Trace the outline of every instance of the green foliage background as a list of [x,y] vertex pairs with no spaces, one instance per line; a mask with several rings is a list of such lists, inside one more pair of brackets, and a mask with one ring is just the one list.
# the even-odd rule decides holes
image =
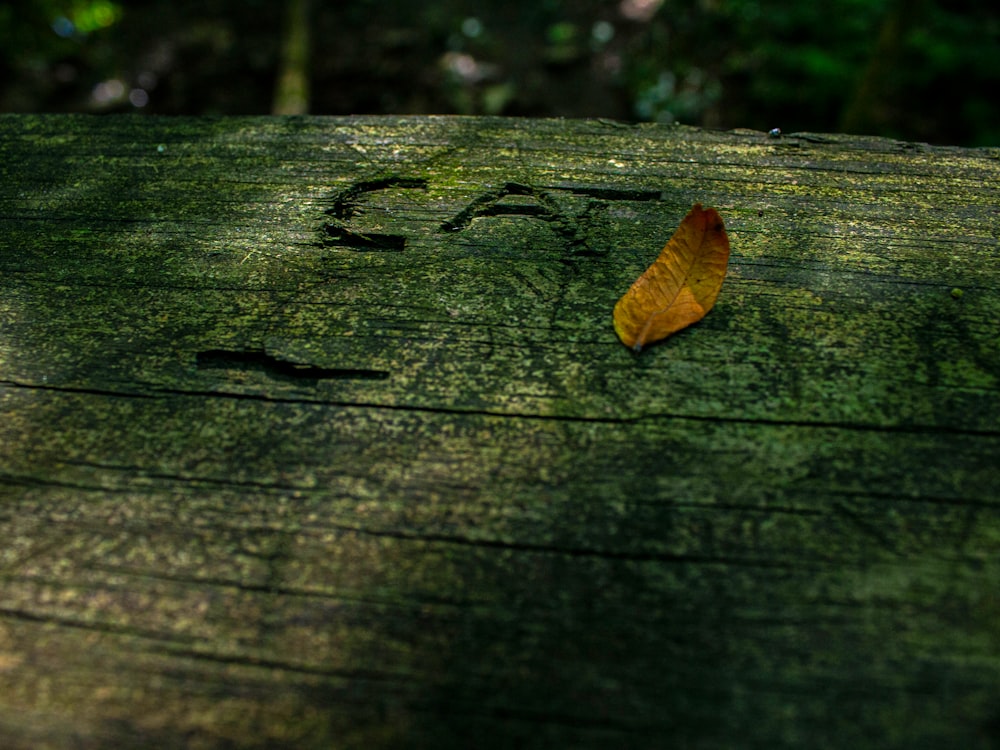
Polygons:
[[[1000,6],[992,0],[832,0],[822,3],[792,3],[782,0],[438,0],[310,0],[312,112],[319,114],[376,113],[449,113],[589,117],[675,121],[712,127],[855,132],[962,145],[1000,145],[1000,104],[992,91],[1000,76]],[[284,3],[265,0],[118,0],[15,0],[0,6],[0,111],[138,111],[154,113],[228,114],[269,112],[281,45]]]

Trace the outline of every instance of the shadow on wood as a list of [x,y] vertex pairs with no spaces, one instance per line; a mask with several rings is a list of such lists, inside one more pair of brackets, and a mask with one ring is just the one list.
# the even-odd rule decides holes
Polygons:
[[[653,747],[996,747],[1000,697],[1000,562],[997,218],[998,153],[829,135],[785,136],[592,122],[445,118],[254,118],[221,120],[0,116],[0,532],[0,738],[4,747]],[[638,355],[619,344],[611,324],[611,308],[696,200],[724,216],[734,251],[719,303],[703,321]]]

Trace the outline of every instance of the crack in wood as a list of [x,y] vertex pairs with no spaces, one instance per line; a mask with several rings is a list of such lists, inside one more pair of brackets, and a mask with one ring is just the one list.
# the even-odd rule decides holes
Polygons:
[[[213,390],[173,388],[154,386],[147,392],[128,392],[66,386],[42,385],[5,380],[0,382],[0,386],[106,397],[129,398],[156,398],[166,396],[223,398],[279,403],[314,404],[339,408],[372,409],[447,415],[494,417],[502,419],[517,419],[623,425],[672,420],[711,423],[722,425],[737,424],[765,427],[783,427],[836,430],[890,434],[942,434],[973,437],[1000,438],[1000,431],[989,429],[969,429],[927,424],[887,424],[797,420],[767,419],[756,417],[741,418],[679,413],[652,413],[623,417],[606,417],[586,415],[561,415],[479,409],[363,401],[347,401]],[[330,368],[331,378],[387,379],[390,373],[380,370]],[[314,368],[322,373],[328,368]]]
[[54,385],[35,383],[28,383],[10,380],[0,380],[0,387],[20,388],[31,390],[60,392],[114,398],[140,398],[145,399],[156,398],[156,395],[138,392],[122,391],[89,387]]
[[580,546],[569,544],[564,545],[514,541],[495,538],[477,538],[466,536],[429,532],[409,531],[402,529],[379,529],[341,524],[330,524],[325,528],[331,528],[341,532],[399,541],[426,544],[437,544],[528,553],[532,554],[564,556],[571,558],[589,558],[635,562],[657,562],[667,564],[715,565],[754,568],[808,570],[821,570],[830,565],[828,561],[820,559],[812,561],[773,559],[724,555],[706,555],[660,551],[630,551]]
[[385,682],[395,682],[408,683],[413,677],[408,673],[397,673],[360,668],[352,669],[297,663],[275,658],[264,658],[250,653],[234,654],[211,652],[201,649],[184,649],[169,646],[170,654],[175,657],[185,657],[219,664],[276,670],[292,673]]
[[55,614],[39,613],[7,607],[0,607],[0,618],[7,618],[46,625],[51,625],[109,634],[146,638],[167,643],[171,642],[189,644],[196,642],[198,638],[177,633],[138,627],[130,625],[122,625],[105,621],[89,621]]
[[352,368],[329,368],[293,362],[276,357],[258,349],[237,350],[214,349],[200,352],[196,356],[196,365],[199,370],[230,370],[246,372],[260,372],[274,379],[280,379],[300,381],[313,381],[333,379],[373,380],[383,380],[389,377],[389,371],[372,369]]

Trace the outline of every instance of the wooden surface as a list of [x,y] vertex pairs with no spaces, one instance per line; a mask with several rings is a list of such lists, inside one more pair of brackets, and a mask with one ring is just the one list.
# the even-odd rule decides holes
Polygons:
[[[2,748],[395,748],[399,747],[998,748],[1000,736],[1000,150],[963,150],[836,135],[717,132],[599,122],[440,118],[277,118],[175,119],[3,116],[0,120],[0,739]],[[650,262],[694,201],[719,209],[734,251],[718,305],[702,322],[636,356],[617,341],[609,316],[616,300]]]

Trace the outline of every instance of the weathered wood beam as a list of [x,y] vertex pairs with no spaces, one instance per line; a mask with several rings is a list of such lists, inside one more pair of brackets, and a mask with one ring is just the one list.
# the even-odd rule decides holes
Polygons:
[[[721,132],[603,122],[416,117],[171,119],[0,116],[0,747],[872,747],[995,747],[1000,731],[1000,212],[1000,153],[834,135]],[[635,356],[614,336],[610,310],[696,200],[721,211],[733,245],[729,274],[716,307],[702,322]]]

